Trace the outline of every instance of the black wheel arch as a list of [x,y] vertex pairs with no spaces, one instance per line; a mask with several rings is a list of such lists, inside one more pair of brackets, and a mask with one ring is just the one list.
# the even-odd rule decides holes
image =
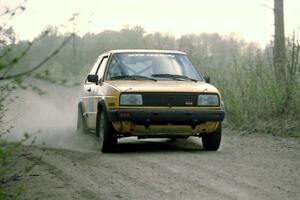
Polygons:
[[[78,103],[78,110],[80,110],[82,112],[83,108],[82,107],[82,103],[81,99]],[[81,113],[81,114],[82,114],[82,113]]]
[[96,136],[99,137],[99,127],[98,127],[99,125],[100,113],[103,112],[106,114],[107,113],[106,104],[105,106],[105,101],[102,99],[101,98],[98,102],[97,106],[97,110],[96,123]]
[[99,111],[102,112],[104,111],[106,114],[107,110],[106,105],[105,106],[105,101],[102,99],[101,98],[98,102],[97,107],[97,114]]
[[90,131],[88,130],[86,122],[83,115],[83,110],[82,101],[79,101],[78,104],[78,109],[77,124],[77,130],[81,130],[82,132],[86,132],[86,133]]

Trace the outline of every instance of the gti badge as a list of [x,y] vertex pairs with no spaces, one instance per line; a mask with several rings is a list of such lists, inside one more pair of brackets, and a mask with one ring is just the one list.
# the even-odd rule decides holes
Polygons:
[[185,105],[190,106],[194,105],[193,104],[193,100],[191,99],[186,99],[185,101]]

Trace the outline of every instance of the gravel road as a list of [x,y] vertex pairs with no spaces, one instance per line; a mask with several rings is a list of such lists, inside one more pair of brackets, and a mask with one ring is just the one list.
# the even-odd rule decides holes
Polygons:
[[[143,140],[125,139],[120,141],[118,153],[110,154],[104,154],[99,151],[96,144],[87,152],[48,148],[33,148],[33,154],[28,159],[36,165],[30,173],[22,178],[21,182],[26,184],[27,189],[23,197],[25,199],[156,199],[278,199],[300,199],[300,154],[300,142],[290,139],[278,138],[270,136],[252,135],[248,136],[240,135],[235,135],[226,130],[224,134],[224,139],[220,151],[216,152],[203,152],[200,140],[193,138],[186,140]],[[43,149],[42,159],[37,159]],[[96,140],[94,136],[89,137]]]
[[26,154],[22,162],[34,164],[34,169],[19,179],[18,184],[25,184],[26,190],[22,195],[22,199],[66,199],[156,199],[273,199],[300,199],[300,139],[283,138],[257,134],[249,135],[244,135],[225,129],[223,133],[223,139],[220,150],[216,152],[203,151],[200,139],[195,138],[172,140],[163,139],[149,140],[138,140],[134,138],[121,139],[117,153],[109,154],[102,154],[98,148],[97,139],[93,134],[86,135],[78,134],[74,131],[76,115],[76,103],[78,99],[78,88],[67,88],[59,86],[44,86],[48,93],[42,96],[30,91],[24,91],[18,92],[19,99],[11,106],[9,115],[13,120],[15,127],[7,140],[19,140],[24,132],[32,133],[31,137],[36,137],[36,146],[32,148],[30,156]]

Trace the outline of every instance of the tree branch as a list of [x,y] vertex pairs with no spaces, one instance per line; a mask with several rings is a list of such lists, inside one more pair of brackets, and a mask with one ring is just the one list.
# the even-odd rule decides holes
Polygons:
[[25,0],[19,4],[12,9],[6,8],[5,12],[1,13],[0,12],[0,17],[6,15],[10,15],[12,17],[16,14],[17,10],[21,9],[19,10],[24,11],[26,8],[24,4],[28,1],[26,0]]
[[45,58],[38,64],[34,67],[24,72],[12,75],[6,76],[2,76],[0,77],[0,81],[16,78],[27,75],[33,72],[41,67],[49,60],[57,54],[58,54],[61,49],[69,42],[72,37],[74,37],[74,34],[72,34],[67,38],[58,46],[56,50],[55,50]]
[[27,53],[31,47],[32,45],[32,43],[28,43],[28,45],[26,49],[24,50],[20,56],[16,57],[9,62],[6,66],[6,71],[0,76],[3,77],[11,71],[14,65],[18,63],[20,59],[24,57]]

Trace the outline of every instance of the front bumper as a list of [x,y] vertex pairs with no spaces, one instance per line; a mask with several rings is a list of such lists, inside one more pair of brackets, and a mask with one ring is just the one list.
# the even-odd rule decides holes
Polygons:
[[147,125],[148,124],[162,124],[193,125],[198,125],[210,121],[223,121],[225,114],[224,110],[192,110],[184,109],[186,110],[172,109],[119,109],[117,110],[112,110],[108,111],[108,116],[110,121],[130,121],[137,124]]

